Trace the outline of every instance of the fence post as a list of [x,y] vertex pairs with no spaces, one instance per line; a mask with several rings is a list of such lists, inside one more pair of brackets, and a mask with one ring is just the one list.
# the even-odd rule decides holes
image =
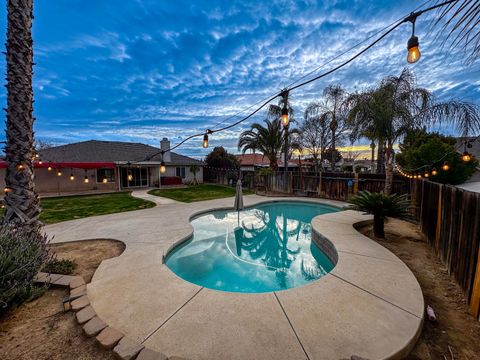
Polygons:
[[353,193],[355,196],[358,192],[359,182],[359,173],[355,173],[354,176]]
[[474,279],[472,294],[470,300],[470,306],[471,312],[474,316],[480,320],[480,247],[479,250],[476,269],[476,273]]
[[289,172],[289,193],[292,194],[293,194],[293,172]]
[[319,180],[318,191],[318,196],[321,197],[322,189],[322,172],[318,173],[320,174]]
[[442,215],[442,195],[443,185],[441,184],[439,185],[438,200],[437,223],[436,224],[436,232],[435,241],[436,249],[438,252],[441,231]]

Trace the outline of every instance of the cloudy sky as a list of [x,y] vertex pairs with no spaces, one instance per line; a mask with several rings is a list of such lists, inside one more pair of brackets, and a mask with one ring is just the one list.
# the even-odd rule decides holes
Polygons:
[[[34,82],[36,127],[36,138],[55,144],[92,139],[143,142],[158,146],[161,137],[169,137],[174,145],[186,136],[213,128],[220,122],[230,123],[236,120],[232,116],[331,60],[355,44],[366,39],[414,9],[420,2],[401,0],[384,1],[364,0],[341,1],[245,0],[234,1],[214,0],[181,1],[131,0],[114,1],[98,0],[35,1],[34,39],[35,69]],[[361,58],[340,71],[291,94],[294,109],[300,114],[308,103],[319,98],[324,87],[333,83],[342,84],[349,92],[374,85],[381,77],[399,73],[408,65],[416,73],[419,84],[433,91],[440,98],[456,98],[479,103],[480,63],[468,67],[462,62],[463,54],[442,49],[429,29],[431,22],[426,15],[417,21],[416,31],[421,44],[422,58],[416,65],[406,64],[406,43],[412,31],[407,23]],[[238,134],[247,127],[248,123],[211,137],[211,146],[222,145],[235,152]],[[200,147],[201,139],[196,139],[179,148],[178,153],[200,156],[206,152]],[[0,10],[0,43],[5,46],[6,14],[4,5]],[[318,70],[319,74],[352,55],[351,51]],[[0,101],[3,108],[6,104],[5,87],[0,88]],[[5,60],[3,56],[0,61],[0,68],[5,70]],[[265,111],[252,120],[262,120]]]

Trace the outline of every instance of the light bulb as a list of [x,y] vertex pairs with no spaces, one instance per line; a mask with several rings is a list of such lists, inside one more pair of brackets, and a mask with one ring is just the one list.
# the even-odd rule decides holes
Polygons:
[[57,172],[57,176],[62,176],[62,174],[61,170],[58,170]]
[[108,181],[108,180],[105,176],[102,181],[103,183],[107,183]]
[[413,36],[409,39],[407,46],[408,51],[407,58],[407,62],[412,64],[416,62],[420,59],[421,55],[421,53],[419,49],[419,45],[418,38],[419,37]]
[[208,134],[205,134],[203,138],[203,148],[208,148]]
[[84,183],[89,183],[89,179],[87,175],[85,175],[84,179]]
[[425,172],[424,175],[425,178],[428,178],[429,177],[429,173],[427,172]]
[[132,181],[133,179],[133,175],[132,174],[128,174],[128,181]]
[[162,161],[160,165],[160,171],[161,173],[165,173],[166,171],[166,167],[164,162]]
[[72,182],[75,178],[74,175],[72,174],[74,173],[71,173],[69,178]]
[[444,171],[448,171],[449,170],[449,166],[447,162],[445,162],[442,167],[442,168]]
[[282,124],[284,127],[288,126],[289,122],[288,110],[287,109],[283,109],[282,112],[281,120]]
[[50,166],[48,166],[47,170],[50,171],[52,171],[52,167]]
[[463,151],[462,160],[465,162],[469,162],[471,160],[471,156],[466,150],[464,153]]
[[25,166],[23,164],[19,164],[18,166],[17,164],[17,170],[19,171],[21,171],[25,170]]
[[432,172],[432,176],[436,176],[438,173],[435,167],[434,169],[433,167]]

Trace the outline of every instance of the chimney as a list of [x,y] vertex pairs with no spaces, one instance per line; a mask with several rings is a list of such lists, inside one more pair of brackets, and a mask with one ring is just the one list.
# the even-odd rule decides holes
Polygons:
[[170,142],[167,138],[163,138],[160,142],[160,149],[164,151],[163,160],[163,161],[167,163],[171,162]]

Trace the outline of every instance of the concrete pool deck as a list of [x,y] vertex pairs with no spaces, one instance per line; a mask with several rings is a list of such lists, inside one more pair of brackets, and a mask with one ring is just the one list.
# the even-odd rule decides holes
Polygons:
[[[194,214],[213,209],[233,206],[233,197],[187,204],[174,202],[158,202],[159,206],[143,210],[87,218],[45,226],[46,233],[55,236],[53,243],[91,239],[117,239],[127,244],[123,255],[102,262],[88,287],[88,294],[92,306],[100,318],[129,337],[168,356],[179,356],[190,359],[341,359],[356,355],[371,359],[400,359],[409,352],[421,330],[424,311],[423,295],[417,280],[405,264],[385,248],[356,231],[353,225],[371,218],[351,210],[317,216],[312,222],[313,240],[321,247],[334,245],[339,261],[331,273],[305,286],[271,293],[249,294],[221,292],[197,286],[178,277],[162,264],[162,257],[172,245],[189,237],[193,231],[188,219]],[[299,198],[267,198],[255,195],[244,196],[245,206],[271,201],[284,200],[316,201],[337,206],[343,203]]]

